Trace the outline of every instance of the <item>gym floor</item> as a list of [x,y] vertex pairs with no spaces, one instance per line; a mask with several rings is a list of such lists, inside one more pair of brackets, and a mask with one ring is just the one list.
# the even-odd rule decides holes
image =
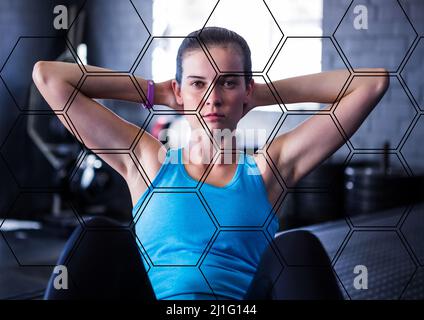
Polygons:
[[[404,208],[396,208],[349,220],[341,220],[319,224],[303,228],[311,231],[320,239],[331,260],[342,290],[346,299],[424,299],[424,274],[422,265],[424,258],[424,236],[421,231],[424,226],[424,204],[420,204],[405,211]],[[55,235],[44,230],[16,230],[3,233],[4,237],[0,237],[0,299],[41,299],[52,270],[51,265],[55,264],[66,241],[66,237]],[[372,280],[367,290],[357,290],[353,287],[354,267],[359,264],[367,266]],[[5,236],[13,249],[13,253],[5,241]],[[353,233],[350,225],[358,226]]]

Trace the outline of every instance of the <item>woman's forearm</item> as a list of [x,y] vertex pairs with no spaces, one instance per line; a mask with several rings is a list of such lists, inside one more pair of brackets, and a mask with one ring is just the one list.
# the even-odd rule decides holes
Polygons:
[[[124,73],[104,74],[106,72],[114,72],[112,70],[90,65],[84,65],[89,72],[100,72],[101,75],[92,76],[91,81],[85,81],[80,90],[84,94],[89,98],[98,99],[112,99],[123,100],[141,103],[145,101],[135,87],[128,74]],[[77,63],[73,63],[50,61],[42,61],[37,63],[36,69],[41,69],[44,71],[36,73],[43,76],[42,82],[46,84],[53,82],[62,81],[71,85],[75,88],[80,80],[83,73]],[[166,82],[155,84],[154,104],[168,105],[170,91]],[[145,94],[147,93],[147,80],[137,75],[136,80]]]
[[[343,94],[343,96],[338,97],[341,89],[343,85],[349,76],[349,71],[344,69],[340,70],[328,71],[273,81],[273,85],[277,91],[284,104],[309,102],[322,103],[331,103],[335,102],[337,98],[341,99],[342,97],[347,95],[361,86],[368,86],[375,85],[381,77],[381,73],[386,70],[378,68],[372,69],[367,68],[366,70],[372,72],[379,72],[379,77],[362,77],[358,79],[361,81],[353,81],[347,90]],[[254,96],[254,104],[259,105],[266,105],[275,104],[275,99],[265,84],[256,84]]]

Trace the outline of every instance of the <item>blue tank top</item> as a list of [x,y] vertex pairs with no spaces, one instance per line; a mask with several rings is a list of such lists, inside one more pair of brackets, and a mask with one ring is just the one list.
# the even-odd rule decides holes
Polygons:
[[279,227],[278,219],[268,199],[264,182],[254,159],[251,155],[241,153],[234,176],[226,186],[219,187],[197,181],[188,174],[182,162],[182,148],[168,150],[164,161],[151,185],[140,198],[132,210],[136,221],[135,230],[143,256],[143,262],[157,299],[162,300],[185,299],[234,299],[239,300],[243,298],[253,277],[263,252],[272,240]]

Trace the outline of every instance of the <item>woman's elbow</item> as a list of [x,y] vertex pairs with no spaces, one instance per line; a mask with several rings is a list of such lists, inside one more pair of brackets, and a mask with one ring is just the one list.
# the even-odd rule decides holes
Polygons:
[[[375,78],[376,82],[376,86],[375,87],[378,94],[384,95],[384,94],[387,90],[389,87],[390,83],[390,79],[389,72],[384,68],[377,68],[376,71],[379,72],[379,76]],[[380,74],[381,72],[381,76]]]
[[51,77],[51,75],[49,71],[48,71],[50,67],[49,66],[50,62],[48,61],[39,61],[34,64],[34,65],[32,73],[32,78],[34,82],[37,86],[43,85],[47,85],[48,84]]

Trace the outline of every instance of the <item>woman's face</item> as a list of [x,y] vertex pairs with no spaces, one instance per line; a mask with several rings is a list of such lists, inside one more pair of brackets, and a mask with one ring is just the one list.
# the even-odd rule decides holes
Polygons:
[[[248,103],[253,87],[253,81],[246,87],[244,76],[240,76],[228,74],[224,74],[219,77],[213,87],[200,110],[200,114],[203,118],[209,129],[229,129],[232,131],[237,128],[237,124],[243,115],[244,104]],[[194,110],[200,103],[214,79],[216,74],[205,54],[201,49],[190,51],[185,53],[182,61],[182,71],[181,87],[175,82],[173,86],[176,99],[178,103],[183,105],[185,110]],[[243,58],[239,50],[231,46],[226,47],[218,46],[209,49],[211,55],[222,70],[243,70]],[[195,121],[195,117],[187,117],[192,129],[197,129],[201,126],[199,122]],[[206,116],[211,113],[216,113],[219,117]]]

